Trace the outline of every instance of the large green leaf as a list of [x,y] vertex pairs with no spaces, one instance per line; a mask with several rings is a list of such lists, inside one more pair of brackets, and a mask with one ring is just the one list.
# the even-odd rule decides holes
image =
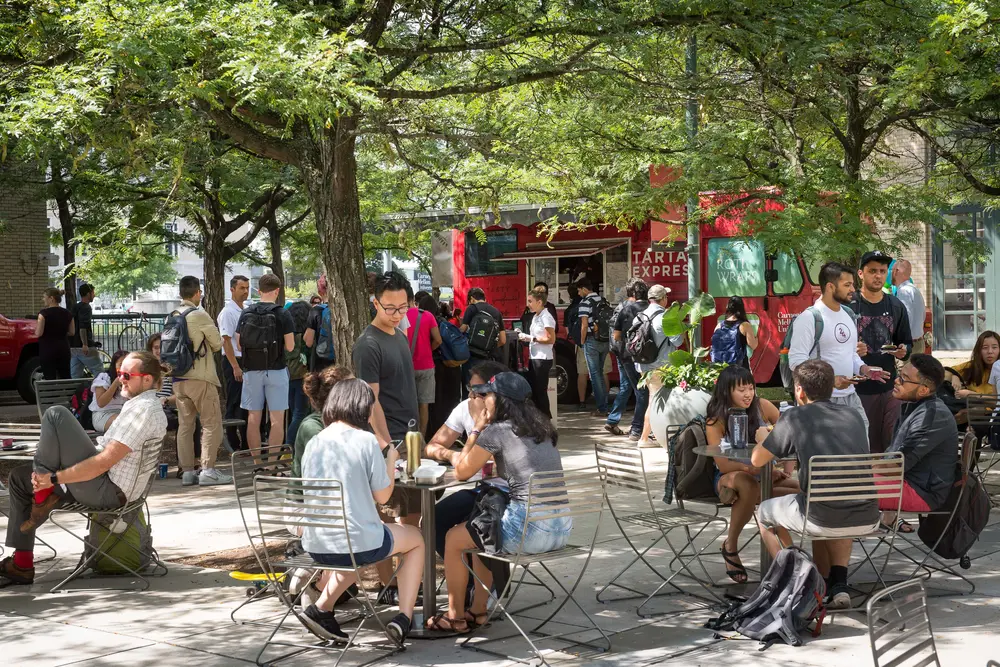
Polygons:
[[707,347],[698,347],[694,352],[694,359],[700,360],[706,357],[709,353],[711,348]]
[[695,361],[695,357],[689,352],[685,350],[676,350],[668,356],[671,365],[675,367],[693,364]]
[[679,302],[674,302],[664,313],[662,317],[662,325],[663,333],[669,337],[680,335],[688,331],[692,327],[684,321],[690,311],[690,304],[682,304]]
[[704,318],[716,313],[716,306],[714,297],[707,292],[703,292],[690,300],[687,305],[690,307],[690,322],[692,326],[697,325]]

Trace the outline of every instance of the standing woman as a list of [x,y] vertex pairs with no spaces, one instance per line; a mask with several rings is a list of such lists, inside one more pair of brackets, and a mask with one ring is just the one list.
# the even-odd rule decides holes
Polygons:
[[729,301],[724,315],[720,320],[712,337],[711,358],[713,362],[723,362],[733,365],[737,365],[749,368],[749,360],[746,349],[756,350],[759,342],[753,327],[748,320],[742,298],[738,296],[732,296]]
[[547,293],[545,289],[537,287],[528,292],[527,305],[528,309],[533,315],[528,333],[519,334],[520,342],[529,343],[530,369],[529,375],[534,403],[542,413],[551,419],[551,413],[548,396],[548,387],[549,373],[553,365],[556,321],[546,307]]
[[62,379],[71,379],[70,362],[71,356],[69,339],[76,331],[71,313],[60,305],[64,292],[55,288],[49,288],[43,291],[44,308],[39,312],[35,333],[39,340],[39,354],[42,372],[45,380]]

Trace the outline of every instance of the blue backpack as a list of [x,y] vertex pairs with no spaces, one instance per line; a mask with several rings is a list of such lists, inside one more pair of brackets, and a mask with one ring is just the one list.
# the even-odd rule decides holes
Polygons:
[[713,333],[711,341],[711,362],[716,363],[723,362],[729,364],[742,364],[746,356],[746,347],[740,344],[740,327],[743,322],[729,322],[721,320]]
[[438,325],[442,343],[437,351],[441,353],[441,357],[445,366],[450,367],[460,367],[470,359],[470,351],[468,339],[459,328],[442,318],[438,318]]
[[336,361],[335,345],[333,340],[330,308],[328,304],[321,305],[321,319],[320,328],[316,335],[316,339],[314,343],[314,353],[316,358],[331,362]]

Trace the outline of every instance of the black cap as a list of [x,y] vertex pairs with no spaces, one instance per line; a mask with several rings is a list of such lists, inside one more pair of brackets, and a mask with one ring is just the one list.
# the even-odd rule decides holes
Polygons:
[[862,257],[858,268],[863,268],[868,263],[872,261],[877,261],[886,265],[887,266],[893,262],[893,258],[880,250],[866,252]]
[[502,372],[492,377],[486,384],[474,385],[469,388],[471,392],[480,394],[489,393],[494,393],[519,402],[525,401],[532,396],[532,390],[527,380],[518,373],[510,372]]

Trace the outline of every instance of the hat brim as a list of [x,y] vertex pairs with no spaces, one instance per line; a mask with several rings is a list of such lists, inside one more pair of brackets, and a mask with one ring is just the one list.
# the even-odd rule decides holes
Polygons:
[[489,384],[479,384],[477,385],[471,385],[469,388],[470,393],[481,394],[494,393],[496,388]]

